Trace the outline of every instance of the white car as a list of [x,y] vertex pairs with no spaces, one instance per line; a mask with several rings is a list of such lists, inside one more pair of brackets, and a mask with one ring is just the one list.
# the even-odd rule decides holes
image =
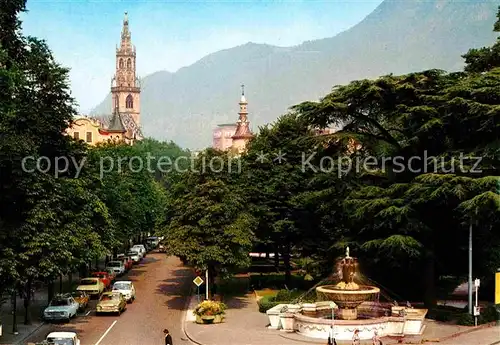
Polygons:
[[127,255],[128,256],[132,259],[134,263],[139,263],[142,257],[139,252],[134,250],[133,252],[132,250],[128,252]]
[[138,251],[142,256],[142,257],[146,257],[146,249],[143,244],[139,245],[135,244],[130,250],[134,251]]
[[50,344],[76,345],[80,345],[80,339],[78,339],[77,334],[73,332],[52,332],[47,335],[46,342]]
[[135,288],[132,282],[130,281],[118,281],[116,282],[115,282],[112,288],[113,291],[119,292],[124,295],[125,298],[128,303],[130,303],[134,301],[136,297],[136,293]]
[[122,261],[110,261],[106,266],[107,269],[112,269],[115,273],[117,275],[121,275],[125,273],[125,267]]

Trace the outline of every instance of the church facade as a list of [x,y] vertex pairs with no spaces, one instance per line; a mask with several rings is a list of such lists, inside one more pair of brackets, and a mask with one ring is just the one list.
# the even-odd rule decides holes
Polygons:
[[140,95],[141,91],[140,82],[136,72],[136,49],[131,40],[131,33],[129,29],[129,22],[127,13],[125,13],[122,28],[120,46],[116,48],[116,59],[115,74],[111,82],[112,110],[110,115],[90,117],[91,116],[79,116],[73,120],[72,124],[65,132],[76,139],[85,141],[88,145],[95,145],[102,142],[124,142],[132,144],[134,141],[143,139],[143,135],[140,127]]

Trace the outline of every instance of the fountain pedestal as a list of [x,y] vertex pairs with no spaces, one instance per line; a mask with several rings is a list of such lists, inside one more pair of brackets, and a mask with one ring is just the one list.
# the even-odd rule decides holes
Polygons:
[[339,308],[338,315],[339,318],[343,320],[356,320],[357,318],[357,310],[356,308],[352,309],[349,309]]

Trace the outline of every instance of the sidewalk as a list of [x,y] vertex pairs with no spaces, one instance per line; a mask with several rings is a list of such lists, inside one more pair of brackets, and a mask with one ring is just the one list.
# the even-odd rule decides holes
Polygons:
[[[193,296],[186,311],[184,326],[184,332],[187,338],[198,345],[289,345],[312,344],[325,344],[327,340],[312,339],[296,333],[287,333],[266,329],[269,322],[267,315],[258,311],[256,300],[254,294],[248,294],[242,297],[233,298],[227,304],[226,318],[222,324],[202,325],[194,323],[195,318],[192,312],[197,304],[197,297]],[[500,327],[477,328],[445,324],[429,320],[426,324],[426,329],[423,338],[431,341],[441,338],[441,342],[426,342],[426,344],[461,345],[492,345],[500,344]],[[384,345],[398,344],[398,340],[387,338],[383,338]],[[337,341],[338,345],[347,344],[351,345],[351,341],[343,342]],[[468,330],[469,333],[454,337],[457,334]],[[364,341],[361,345],[372,344],[371,341]]]
[[[25,339],[35,332],[39,330],[44,324],[42,317],[43,310],[48,306],[48,286],[45,285],[40,289],[34,292],[34,298],[30,302],[29,310],[31,318],[31,325],[24,325],[25,310],[24,305],[24,300],[17,295],[16,306],[17,312],[16,314],[18,334],[13,334],[13,321],[12,304],[10,300],[0,306],[0,320],[2,324],[2,334],[0,337],[0,344],[19,345],[23,344]],[[69,275],[63,276],[63,292],[68,292],[71,290],[69,286]],[[80,278],[78,273],[73,273],[72,278],[73,284],[76,284]],[[59,280],[54,281],[54,294],[59,293]],[[101,269],[104,265],[104,259],[99,262]]]

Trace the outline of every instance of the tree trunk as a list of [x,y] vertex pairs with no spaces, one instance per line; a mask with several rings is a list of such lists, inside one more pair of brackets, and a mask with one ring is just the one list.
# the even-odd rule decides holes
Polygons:
[[59,293],[62,293],[63,291],[63,276],[61,273],[59,276]]
[[48,285],[48,290],[47,299],[48,297],[48,302],[49,304],[54,295],[54,281],[50,281]]
[[213,266],[209,266],[208,270],[209,278],[209,294],[208,298],[213,300],[215,295],[217,294],[217,287],[216,280],[217,274],[215,269]]
[[31,299],[32,278],[28,278],[28,280],[26,284],[25,285],[24,302],[25,314],[24,324],[27,325],[31,325],[31,320],[29,308]]
[[99,271],[99,258],[97,258],[96,257],[95,262],[96,271]]
[[73,280],[73,275],[72,271],[69,271],[68,276],[68,283],[70,291],[71,291]]
[[274,264],[276,271],[279,272],[280,264],[279,266],[280,262],[279,251],[279,247],[277,244],[275,247]]
[[285,284],[288,289],[291,285],[291,273],[290,252],[291,250],[290,245],[289,243],[284,246],[284,251],[283,255],[285,270]]
[[424,304],[426,308],[431,308],[435,307],[437,303],[436,290],[435,281],[436,283],[435,260],[434,253],[430,251],[426,253],[425,262],[425,270],[424,277],[425,287],[424,300]]
[[17,323],[17,292],[15,288],[12,294],[12,308],[13,320],[13,324],[12,333],[14,334],[18,334]]

